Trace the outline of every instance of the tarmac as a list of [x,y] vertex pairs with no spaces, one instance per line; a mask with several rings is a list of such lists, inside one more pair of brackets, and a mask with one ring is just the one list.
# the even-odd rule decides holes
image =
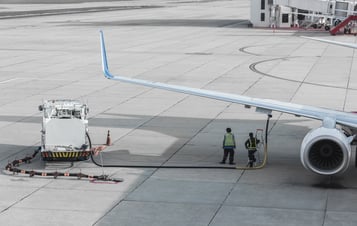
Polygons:
[[[212,226],[247,225],[301,225],[357,225],[357,171],[354,166],[355,150],[349,168],[343,175],[326,177],[317,175],[304,169],[300,161],[300,143],[308,131],[319,126],[321,122],[273,112],[268,131],[268,163],[262,170],[251,170],[200,168],[161,168],[157,166],[184,166],[221,167],[223,133],[226,127],[231,127],[238,142],[235,158],[237,166],[246,166],[248,153],[243,146],[249,132],[265,128],[267,116],[239,105],[111,81],[104,78],[101,69],[99,30],[104,30],[110,71],[115,74],[173,84],[348,111],[355,111],[357,107],[357,63],[355,50],[304,39],[301,35],[327,38],[340,41],[356,42],[356,36],[341,35],[331,36],[326,31],[287,29],[250,28],[250,0],[193,1],[149,0],[145,1],[78,2],[73,4],[0,4],[1,47],[0,52],[0,150],[0,225],[74,225],[78,226],[133,225],[208,225]],[[106,148],[100,156],[94,157],[97,162],[121,167],[99,167],[91,161],[68,163],[43,162],[38,155],[31,163],[20,165],[25,168],[40,171],[78,172],[124,179],[121,183],[98,182],[68,177],[44,177],[10,173],[5,170],[7,162],[30,155],[39,146],[42,117],[37,107],[46,99],[78,99],[90,105],[89,132],[93,145],[101,145],[106,142],[107,131],[110,130],[112,145]]]

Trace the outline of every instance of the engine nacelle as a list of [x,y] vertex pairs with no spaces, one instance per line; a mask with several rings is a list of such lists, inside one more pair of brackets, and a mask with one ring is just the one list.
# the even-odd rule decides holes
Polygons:
[[341,173],[345,171],[348,168],[351,157],[351,146],[350,144],[354,137],[347,137],[344,133],[339,130],[335,128],[330,128],[320,127],[309,132],[304,138],[301,147],[301,160],[304,167],[318,174],[325,175],[331,175]]

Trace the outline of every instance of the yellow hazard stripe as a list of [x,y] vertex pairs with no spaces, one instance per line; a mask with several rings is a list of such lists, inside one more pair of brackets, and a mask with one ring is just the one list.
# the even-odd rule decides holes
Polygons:
[[91,154],[90,153],[89,151],[65,152],[55,152],[47,151],[49,152],[45,152],[41,153],[43,157],[50,158],[72,158],[83,157],[87,157]]

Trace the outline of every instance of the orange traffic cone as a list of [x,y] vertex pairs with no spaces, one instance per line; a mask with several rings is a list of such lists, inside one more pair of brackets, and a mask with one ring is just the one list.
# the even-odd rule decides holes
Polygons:
[[106,144],[107,146],[111,146],[111,140],[110,136],[110,132],[109,129],[107,135]]

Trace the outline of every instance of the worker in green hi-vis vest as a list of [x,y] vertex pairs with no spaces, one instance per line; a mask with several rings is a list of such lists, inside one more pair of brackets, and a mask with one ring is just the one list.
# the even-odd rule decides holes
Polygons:
[[255,153],[257,150],[257,144],[261,141],[255,138],[252,132],[249,133],[249,138],[246,140],[245,145],[245,146],[248,151],[248,159],[249,159],[248,163],[249,167],[253,167],[253,164],[256,162]]
[[224,135],[223,144],[224,153],[222,161],[219,163],[224,164],[225,164],[227,158],[229,155],[229,164],[233,165],[234,164],[234,150],[236,147],[235,139],[234,135],[231,131],[231,128],[226,128],[226,134]]

